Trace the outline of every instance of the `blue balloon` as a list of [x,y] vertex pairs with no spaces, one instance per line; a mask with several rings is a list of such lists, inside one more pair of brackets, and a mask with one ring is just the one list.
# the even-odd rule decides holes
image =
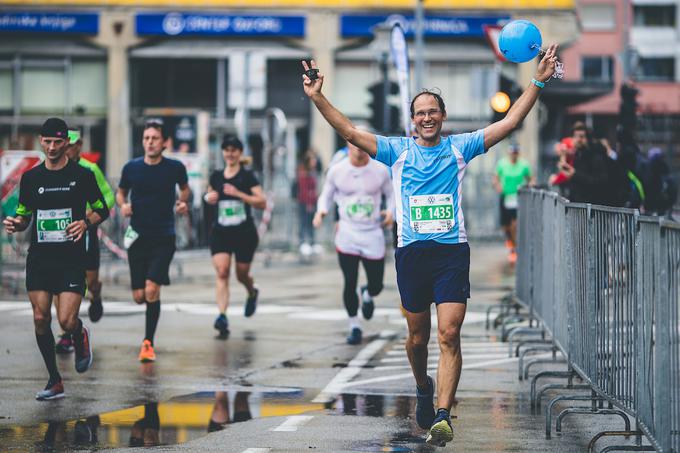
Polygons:
[[519,63],[523,63],[532,60],[539,53],[542,43],[542,39],[540,31],[533,23],[527,20],[516,20],[510,22],[504,26],[499,35],[498,43],[500,50],[506,59],[512,62]]

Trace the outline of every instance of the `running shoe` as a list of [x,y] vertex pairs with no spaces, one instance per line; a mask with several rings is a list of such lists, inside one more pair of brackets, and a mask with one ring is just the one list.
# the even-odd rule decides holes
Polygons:
[[66,354],[74,351],[72,336],[68,333],[64,332],[59,337],[59,339],[55,347],[56,353],[61,354]]
[[138,358],[139,358],[140,362],[155,362],[156,358],[154,350],[150,340],[145,339],[142,344]]
[[85,373],[90,367],[93,360],[93,354],[89,329],[83,325],[82,330],[82,345],[75,344],[75,368],[78,373]]
[[98,322],[103,315],[103,306],[101,298],[97,298],[92,300],[88,309],[89,319],[93,322]]
[[513,249],[513,242],[508,239],[506,239],[505,242],[505,247],[510,250]]
[[44,390],[37,392],[36,396],[36,400],[41,401],[45,401],[57,399],[62,398],[65,396],[63,383],[61,379],[56,382],[48,381],[48,382]]
[[245,307],[245,317],[250,317],[255,313],[259,292],[258,288],[253,288],[253,292],[248,296]]
[[419,427],[423,429],[427,429],[431,427],[435,418],[434,399],[434,390],[435,388],[434,383],[431,377],[427,375],[428,385],[429,383],[428,391],[422,393],[416,385],[416,396],[417,400],[416,405],[416,420]]
[[517,254],[514,249],[509,253],[508,258],[508,260],[510,264],[515,264],[517,260]]
[[228,320],[224,314],[220,314],[216,319],[214,323],[214,328],[219,331],[219,337],[225,339],[228,337],[230,332],[228,326]]
[[372,318],[375,306],[372,298],[368,290],[368,286],[362,286],[361,291],[362,304],[361,308],[364,319],[369,320]]
[[427,444],[440,447],[446,446],[446,443],[453,441],[453,432],[449,412],[444,409],[440,409],[437,414],[426,439]]
[[347,337],[347,343],[351,345],[357,345],[361,343],[362,341],[362,332],[360,328],[359,327],[355,327],[351,329],[350,333]]

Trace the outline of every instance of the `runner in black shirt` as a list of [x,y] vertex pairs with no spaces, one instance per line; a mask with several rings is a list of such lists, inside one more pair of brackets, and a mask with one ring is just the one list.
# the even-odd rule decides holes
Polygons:
[[[187,202],[190,196],[186,169],[181,162],[163,157],[162,153],[167,139],[162,123],[158,120],[146,122],[143,133],[144,157],[131,160],[124,166],[116,196],[116,200],[124,216],[131,217],[130,225],[125,236],[134,302],[146,305],[145,335],[139,355],[139,360],[143,362],[155,361],[155,353],[153,347],[154,336],[160,313],[160,286],[169,284],[169,266],[175,251],[175,238],[174,213],[183,214],[188,211]],[[179,199],[176,199],[176,185],[180,188]]]
[[224,170],[214,171],[210,178],[209,190],[203,198],[208,204],[217,205],[217,216],[211,232],[210,243],[212,257],[217,276],[216,283],[216,298],[220,313],[213,326],[220,332],[220,337],[227,338],[229,333],[226,311],[229,304],[229,281],[231,254],[235,254],[236,264],[236,275],[239,282],[243,284],[248,292],[248,296],[245,307],[245,316],[250,317],[255,313],[258,294],[259,293],[250,274],[250,268],[258,242],[258,235],[251,212],[251,206],[263,210],[267,203],[262,189],[253,172],[242,167],[241,160],[244,146],[239,139],[233,136],[225,136],[222,145],[223,155],[226,166]]
[[[31,225],[31,238],[26,267],[26,286],[33,309],[36,339],[50,376],[47,386],[35,396],[39,400],[49,400],[64,397],[64,389],[62,380],[57,368],[54,337],[51,330],[51,314],[52,294],[57,296],[57,316],[61,328],[72,335],[76,352],[75,367],[80,374],[90,367],[93,358],[89,332],[78,317],[81,301],[85,291],[85,232],[89,226],[96,225],[108,217],[105,201],[92,172],[70,161],[65,154],[67,143],[67,125],[62,119],[50,118],[43,124],[40,135],[40,142],[46,157],[45,162],[26,172],[21,178],[19,202],[15,217],[7,217],[3,222],[6,231],[9,235],[24,230]],[[93,210],[86,217],[86,206],[88,202]]]

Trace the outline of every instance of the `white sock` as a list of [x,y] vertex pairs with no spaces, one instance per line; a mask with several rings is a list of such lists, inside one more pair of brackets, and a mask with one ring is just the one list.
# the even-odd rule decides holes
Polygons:
[[358,316],[352,316],[354,317],[350,317],[349,320],[350,329],[356,328],[360,328],[360,322]]

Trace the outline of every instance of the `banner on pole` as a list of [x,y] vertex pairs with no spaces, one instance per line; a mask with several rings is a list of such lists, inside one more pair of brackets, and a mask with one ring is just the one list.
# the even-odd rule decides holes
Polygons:
[[406,137],[411,136],[410,99],[410,76],[408,50],[404,30],[399,22],[395,21],[392,27],[390,41],[391,54],[397,75],[400,94],[400,105],[402,124],[404,131]]

